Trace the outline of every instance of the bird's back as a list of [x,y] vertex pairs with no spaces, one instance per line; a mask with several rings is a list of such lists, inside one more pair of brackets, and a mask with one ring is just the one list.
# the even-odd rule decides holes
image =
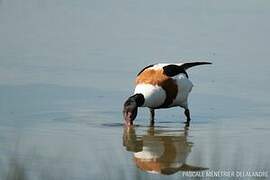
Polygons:
[[136,84],[146,84],[159,85],[161,86],[165,82],[171,79],[171,78],[163,73],[163,69],[161,68],[155,68],[155,66],[146,69],[142,72],[136,77]]
[[[136,86],[134,94],[140,93],[144,95],[145,101],[144,106],[152,108],[165,108],[179,105],[179,102],[185,99],[192,87],[192,83],[188,80],[185,74],[181,73],[175,76],[169,77],[164,71],[164,67],[169,64],[158,64],[156,65],[148,66],[148,68],[143,69],[138,75],[136,79]],[[181,87],[184,82],[183,86],[191,85],[191,87]],[[190,84],[185,83],[190,82]]]

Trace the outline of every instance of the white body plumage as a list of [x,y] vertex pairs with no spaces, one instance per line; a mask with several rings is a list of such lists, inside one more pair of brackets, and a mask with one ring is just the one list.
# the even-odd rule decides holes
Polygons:
[[[146,82],[146,83],[142,82],[142,83],[137,84],[134,91],[134,94],[139,94],[139,93],[144,95],[145,101],[143,105],[141,106],[146,107],[152,108],[154,109],[159,107],[163,104],[166,99],[167,94],[166,93],[165,88],[157,84],[151,84]],[[174,82],[177,87],[177,94],[175,98],[172,102],[172,103],[167,106],[169,107],[180,106],[186,109],[188,108],[188,101],[187,103],[188,96],[191,91],[193,86],[192,82],[188,79],[186,75],[182,73],[179,74],[175,76],[171,77],[169,77],[173,80],[172,82],[173,84]],[[157,71],[161,69],[165,66],[170,65],[168,64],[157,64],[152,67],[151,67],[146,70],[157,70]],[[174,64],[177,65],[182,65],[180,64]]]
[[[134,92],[134,94],[140,93],[144,95],[145,101],[143,105],[142,104],[143,107],[147,107],[155,109],[163,104],[166,98],[166,93],[164,89],[160,86],[159,85],[145,84],[144,83],[136,85]],[[188,101],[187,103],[189,93],[191,92],[193,85],[191,81],[183,74],[180,74],[171,78],[174,79],[178,89],[177,96],[169,106],[169,107],[180,106],[187,109],[188,107]]]

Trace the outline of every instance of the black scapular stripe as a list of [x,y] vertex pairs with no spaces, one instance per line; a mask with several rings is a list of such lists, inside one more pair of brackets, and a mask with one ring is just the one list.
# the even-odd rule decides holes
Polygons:
[[209,62],[192,62],[190,63],[185,63],[181,65],[178,65],[180,66],[174,64],[168,65],[163,67],[164,72],[167,76],[172,77],[177,75],[181,73],[185,74],[187,77],[188,79],[188,75],[186,71],[186,70],[194,66],[210,64],[213,64]]
[[149,68],[154,66],[156,64],[152,64],[150,65],[149,65],[143,68],[137,75],[138,76],[145,70]]
[[180,66],[171,64],[171,65],[164,66],[163,68],[164,74],[170,77],[176,76],[177,75],[181,73],[185,74],[188,79],[188,75],[184,68]]

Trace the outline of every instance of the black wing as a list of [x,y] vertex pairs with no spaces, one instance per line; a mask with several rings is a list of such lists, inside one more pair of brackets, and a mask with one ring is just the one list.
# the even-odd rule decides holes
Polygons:
[[187,77],[188,79],[188,75],[186,71],[187,69],[192,67],[195,66],[202,65],[211,64],[213,63],[207,62],[192,62],[190,63],[185,63],[181,65],[179,65],[171,64],[163,67],[164,72],[167,76],[172,77],[177,75],[181,73],[185,74]]
[[164,66],[163,68],[164,74],[170,77],[176,76],[177,75],[181,73],[185,74],[188,79],[188,75],[187,73],[183,67],[176,65],[172,64],[170,65]]
[[202,65],[213,64],[210,62],[191,62],[189,63],[185,63],[180,66],[183,67],[185,70],[194,66]]

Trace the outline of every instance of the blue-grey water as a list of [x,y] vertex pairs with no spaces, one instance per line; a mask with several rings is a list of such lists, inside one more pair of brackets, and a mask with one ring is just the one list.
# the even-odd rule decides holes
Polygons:
[[[29,180],[56,179],[185,179],[188,171],[205,173],[225,171],[230,172],[262,172],[269,173],[270,164],[269,160],[270,154],[269,138],[270,134],[270,53],[269,49],[270,45],[270,2],[266,0],[214,1],[210,0],[200,1],[122,0],[116,1],[94,0],[29,0],[25,1],[15,0],[0,0],[0,168],[0,179],[25,179]],[[146,65],[158,62],[188,62],[197,60],[211,61],[214,65],[197,67],[187,71],[194,85],[189,101],[192,118],[190,127],[185,128],[183,110],[178,108],[157,111],[156,128],[149,128],[149,114],[147,109],[140,109],[134,128],[128,129],[122,127],[122,103],[133,91],[135,74]],[[156,160],[142,159],[138,158],[144,151],[149,150],[149,158],[156,155],[163,149],[167,154]],[[245,178],[255,179],[245,174]],[[170,155],[176,153],[174,160]],[[228,178],[222,174],[221,179]]]

